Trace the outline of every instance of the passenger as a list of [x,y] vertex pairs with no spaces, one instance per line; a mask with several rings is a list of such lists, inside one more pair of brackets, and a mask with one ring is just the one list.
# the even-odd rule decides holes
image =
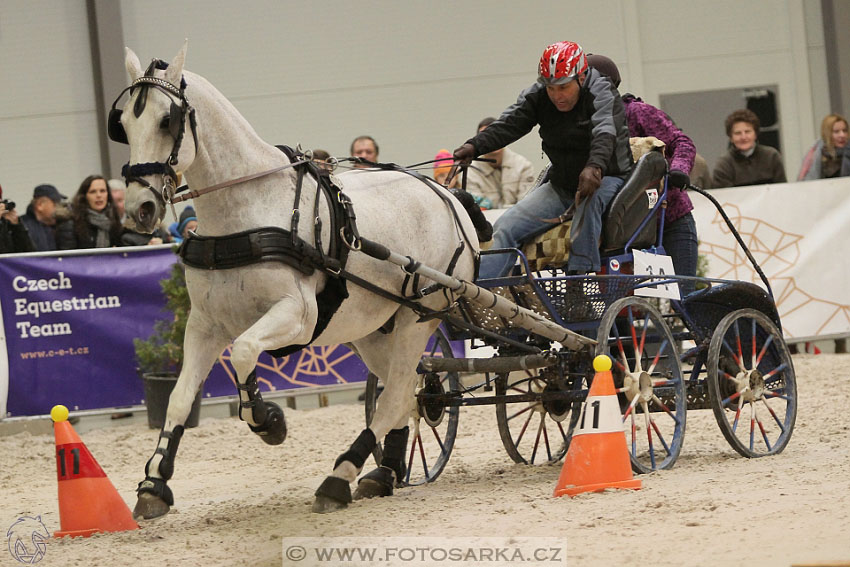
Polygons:
[[[630,135],[634,137],[654,137],[665,143],[669,170],[667,202],[662,243],[667,254],[671,256],[676,275],[696,276],[698,253],[698,240],[695,222],[691,212],[694,208],[686,189],[690,182],[689,174],[693,168],[696,151],[693,141],[677,127],[666,113],[631,94],[624,94],[623,100]],[[588,56],[588,64],[610,78],[617,88],[620,83],[620,75],[615,63],[608,57],[593,54]],[[681,282],[683,294],[693,291],[693,282]]]
[[84,179],[71,201],[72,218],[58,225],[56,236],[57,245],[59,250],[113,247],[121,245],[122,228],[105,178],[99,175],[92,175]]
[[725,119],[725,129],[730,141],[728,152],[719,158],[714,169],[713,184],[715,188],[721,188],[786,182],[786,176],[781,154],[774,148],[758,144],[760,122],[756,114],[749,110],[744,109],[734,111]]
[[843,116],[836,114],[829,114],[823,120],[821,126],[821,138],[810,148],[805,157],[797,178],[798,181],[850,176],[850,146],[848,146],[848,122]]
[[[599,251],[602,213],[623,185],[633,166],[623,104],[618,92],[609,78],[588,67],[584,50],[574,42],[564,41],[548,46],[543,52],[538,69],[538,81],[520,93],[517,101],[503,112],[502,116],[454,151],[454,159],[468,164],[475,157],[504,147],[522,137],[538,124],[543,149],[552,163],[550,178],[509,209],[496,221],[493,248],[516,248],[521,243],[551,228],[549,220],[557,217],[572,205],[576,205],[571,237],[571,250],[567,268],[572,274],[591,272],[601,269]],[[480,274],[483,279],[507,275],[515,262],[510,254],[482,255]]]

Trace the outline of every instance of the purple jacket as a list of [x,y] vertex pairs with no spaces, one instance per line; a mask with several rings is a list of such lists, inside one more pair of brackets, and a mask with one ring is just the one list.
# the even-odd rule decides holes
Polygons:
[[[679,129],[675,125],[666,113],[659,109],[646,103],[630,94],[625,94],[623,98],[629,131],[632,137],[654,136],[666,144],[665,152],[670,170],[676,169],[689,174],[693,166],[696,150],[692,140]],[[666,223],[670,223],[684,216],[694,208],[686,190],[668,187],[668,204],[665,215]]]

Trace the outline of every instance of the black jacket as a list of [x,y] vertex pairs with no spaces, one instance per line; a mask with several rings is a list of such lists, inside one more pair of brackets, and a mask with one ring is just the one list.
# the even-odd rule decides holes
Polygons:
[[[81,236],[75,229],[75,223],[72,218],[57,225],[56,234],[56,243],[59,250],[96,248],[97,228],[86,222]],[[120,225],[116,225],[110,234],[110,246],[121,246],[121,229]]]
[[549,99],[544,85],[536,83],[519,94],[517,102],[504,111],[500,118],[468,141],[480,155],[499,149],[521,138],[539,124],[543,150],[552,162],[550,178],[554,186],[566,196],[573,197],[577,188],[579,174],[586,165],[600,166],[604,176],[626,177],[631,171],[633,163],[629,142],[629,133],[623,103],[618,92],[608,78],[590,68],[576,105],[570,112],[560,112]]
[[0,219],[0,254],[30,252],[35,251],[35,249],[24,224],[19,220],[18,224],[13,224],[6,219]]
[[31,240],[34,246],[37,251],[51,251],[56,249],[55,227],[43,224],[37,220],[35,213],[32,209],[32,204],[27,208],[27,213],[21,217],[21,222],[27,228]]

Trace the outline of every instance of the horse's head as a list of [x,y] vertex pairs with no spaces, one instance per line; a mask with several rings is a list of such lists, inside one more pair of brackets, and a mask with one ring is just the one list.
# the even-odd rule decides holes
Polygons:
[[[197,136],[194,111],[186,97],[183,69],[187,47],[185,42],[183,47],[170,64],[154,59],[144,72],[138,58],[132,50],[126,49],[125,65],[131,79],[131,85],[118,96],[110,112],[108,122],[108,134],[112,140],[130,145],[130,159],[122,172],[127,182],[125,208],[127,215],[126,227],[149,234],[164,217],[167,201],[171,198],[178,183],[178,171],[186,170],[195,158],[197,146]],[[125,91],[131,93],[122,110],[115,107]]]

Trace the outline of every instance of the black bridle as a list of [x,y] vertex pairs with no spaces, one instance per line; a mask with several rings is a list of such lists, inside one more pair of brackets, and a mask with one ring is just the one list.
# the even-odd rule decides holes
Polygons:
[[[153,162],[134,164],[126,163],[122,169],[122,175],[128,185],[132,182],[138,183],[152,192],[163,207],[171,201],[179,182],[177,174],[173,166],[178,164],[178,156],[185,131],[185,124],[188,117],[196,150],[198,145],[195,111],[185,95],[186,82],[183,78],[179,87],[162,78],[153,76],[155,70],[165,70],[169,65],[163,61],[154,59],[148,67],[144,75],[136,79],[118,95],[112,105],[108,119],[108,135],[111,140],[121,143],[128,144],[126,133],[120,121],[123,110],[116,108],[118,102],[124,94],[129,91],[131,97],[135,88],[141,88],[133,109],[134,115],[138,118],[145,109],[148,93],[151,87],[179,100],[179,106],[173,99],[171,103],[168,128],[175,141],[169,156],[165,162]],[[162,189],[157,189],[143,177],[157,174],[162,176]]]

